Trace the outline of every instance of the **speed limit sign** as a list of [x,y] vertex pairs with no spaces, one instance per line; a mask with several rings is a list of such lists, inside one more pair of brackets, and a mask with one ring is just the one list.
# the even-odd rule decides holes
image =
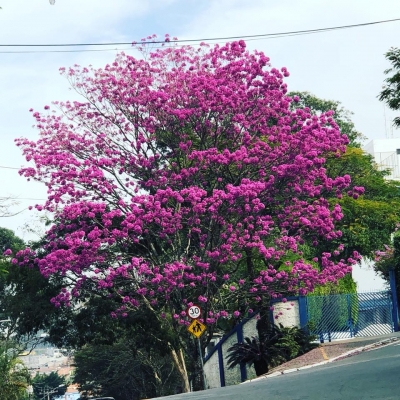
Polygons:
[[196,305],[193,305],[186,310],[188,316],[193,319],[199,318],[201,315],[201,309],[200,307]]

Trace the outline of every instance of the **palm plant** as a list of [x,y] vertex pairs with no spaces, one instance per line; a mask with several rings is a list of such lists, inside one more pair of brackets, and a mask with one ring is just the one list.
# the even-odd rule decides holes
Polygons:
[[228,368],[232,368],[237,365],[243,363],[254,366],[256,375],[259,376],[268,372],[270,366],[273,366],[285,361],[281,349],[273,345],[273,341],[269,339],[261,340],[257,337],[253,337],[251,338],[245,337],[243,343],[236,343],[227,350],[231,353],[228,359]]
[[236,343],[228,349],[229,356],[228,359],[228,368],[232,368],[239,364],[244,363],[254,366],[255,370],[257,376],[267,373],[270,367],[275,367],[308,351],[318,346],[318,344],[312,343],[315,338],[307,334],[305,330],[294,327],[286,327],[274,325],[262,332],[261,339],[256,337],[245,337],[243,343]]
[[295,328],[294,337],[294,339],[299,346],[299,350],[297,355],[295,356],[299,356],[304,354],[310,351],[315,348],[319,347],[319,343],[317,341],[317,336],[315,335],[310,335],[308,331],[312,330],[308,324],[306,328]]

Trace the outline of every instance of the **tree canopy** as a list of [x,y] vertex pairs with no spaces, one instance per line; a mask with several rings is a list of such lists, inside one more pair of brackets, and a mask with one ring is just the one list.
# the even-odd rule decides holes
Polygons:
[[7,274],[10,264],[10,258],[3,254],[6,250],[10,250],[14,253],[23,248],[24,248],[25,244],[22,240],[15,235],[13,231],[4,228],[0,228],[0,279],[6,272]]
[[291,92],[290,96],[297,96],[299,102],[290,104],[294,108],[299,106],[308,108],[313,114],[318,115],[331,109],[335,112],[334,118],[342,133],[346,133],[352,139],[341,157],[328,156],[326,161],[327,175],[332,178],[338,175],[349,174],[353,185],[363,187],[365,193],[360,197],[345,196],[339,199],[333,196],[330,201],[335,204],[339,203],[343,213],[343,218],[335,224],[342,232],[342,237],[338,240],[319,242],[328,251],[334,251],[333,247],[341,243],[344,247],[344,254],[349,255],[355,250],[368,259],[374,259],[375,251],[390,242],[390,238],[400,218],[400,191],[398,182],[386,180],[387,171],[379,171],[372,156],[364,152],[360,147],[363,137],[356,129],[350,118],[352,113],[340,106],[340,102],[329,100],[323,100],[308,92]]
[[330,111],[334,111],[334,121],[338,126],[342,134],[346,134],[349,140],[349,147],[360,147],[361,143],[365,138],[362,133],[356,130],[355,125],[351,118],[353,113],[342,106],[340,101],[322,99],[309,92],[297,92],[293,91],[288,94],[293,97],[296,96],[297,102],[290,103],[292,108],[308,108],[313,115],[318,115]]
[[83,347],[74,354],[74,363],[75,367],[74,382],[79,384],[80,393],[99,396],[111,396],[123,400],[150,398],[174,394],[179,388],[179,378],[166,349],[156,343],[150,346],[150,341],[145,337],[147,333],[155,331],[147,325],[147,330],[143,330],[143,323],[126,330],[113,343],[89,344]]
[[[78,67],[62,71],[85,101],[57,102],[42,113],[32,111],[41,135],[37,141],[16,140],[35,167],[23,169],[20,174],[44,182],[49,188],[48,201],[35,207],[51,211],[55,217],[47,234],[28,248],[9,231],[0,229],[0,241],[7,273],[0,282],[0,301],[22,336],[45,328],[53,345],[78,349],[79,384],[88,391],[106,395],[102,375],[114,361],[110,354],[128,351],[132,364],[131,384],[137,386],[137,395],[169,393],[176,385],[168,382],[169,373],[181,375],[183,391],[188,389],[186,370],[197,351],[188,336],[185,309],[194,302],[202,305],[201,321],[209,326],[203,349],[215,330],[229,327],[254,307],[268,309],[270,298],[306,292],[331,293],[356,289],[348,273],[361,254],[368,257],[389,240],[399,217],[398,185],[384,180],[385,172],[378,171],[371,157],[360,150],[361,136],[351,120],[351,115],[339,102],[320,99],[307,92],[286,92],[287,69],[272,69],[263,53],[248,53],[243,42],[199,50],[171,48],[159,50],[143,60],[120,54],[113,64],[97,71]],[[92,362],[91,354],[100,348],[107,363],[102,370]],[[117,375],[113,388],[124,391]],[[149,385],[138,388],[146,375]],[[177,369],[171,372],[171,361]]]
[[60,375],[56,372],[51,372],[48,374],[43,374],[37,373],[33,379],[32,378],[32,383],[34,400],[42,400],[43,398],[53,400],[65,394],[67,387],[67,381],[65,377]]
[[390,280],[390,276],[389,274],[390,270],[394,271],[398,303],[399,308],[400,306],[400,231],[398,230],[399,226],[397,228],[393,235],[392,240],[383,246],[375,252],[376,258],[375,256],[374,270],[389,284]]
[[[385,85],[379,95],[379,100],[385,102],[389,108],[396,111],[400,110],[400,49],[392,47],[385,55],[386,59],[392,64],[392,67],[384,71],[384,73],[389,76],[385,80]],[[400,115],[399,117],[395,117],[393,122],[395,126],[400,127]]]
[[[350,187],[349,175],[327,178],[324,166],[326,155],[344,153],[348,139],[340,133],[329,112],[316,116],[302,109],[290,110],[291,99],[287,96],[283,76],[288,74],[286,70],[266,69],[268,58],[261,53],[248,54],[242,41],[207,50],[169,48],[152,53],[149,62],[122,55],[105,69],[90,72],[86,68],[65,70],[73,86],[85,97],[86,102],[55,103],[69,118],[68,123],[59,115],[34,113],[41,134],[38,142],[18,139],[28,161],[33,160],[36,167],[21,170],[23,175],[46,182],[50,194],[44,208],[56,214],[55,224],[48,233],[43,256],[38,252],[36,261],[44,275],[69,272],[78,278],[74,290],[61,293],[54,303],[68,303],[71,294],[77,296],[89,270],[98,290],[111,288],[124,277],[140,291],[125,298],[126,304],[136,308],[144,296],[157,300],[161,292],[166,299],[189,288],[199,288],[200,302],[208,303],[203,287],[205,282],[211,295],[213,283],[219,281],[221,272],[226,272],[224,282],[230,284],[229,272],[236,271],[245,253],[256,252],[266,261],[266,270],[252,272],[252,278],[259,276],[259,283],[251,282],[255,290],[261,284],[271,296],[300,286],[302,292],[313,288],[311,276],[303,283],[301,276],[306,271],[318,271],[313,280],[336,279],[338,270],[347,270],[353,261],[334,261],[323,255],[323,268],[320,272],[300,258],[289,272],[277,272],[277,261],[289,250],[294,252],[304,236],[313,235],[317,238],[334,239],[340,237],[333,223],[342,217],[339,205],[330,206],[326,200],[328,192],[340,197],[346,189],[355,198],[364,191],[359,187]],[[28,258],[32,251],[28,249],[19,254]]]
[[[210,333],[217,321],[245,316],[250,307],[268,305],[270,298],[313,291],[314,286],[336,281],[347,274],[360,257],[357,252],[343,255],[344,247],[339,243],[343,233],[337,226],[343,215],[339,200],[356,199],[365,192],[361,186],[353,185],[347,172],[327,175],[327,159],[343,157],[349,138],[341,133],[331,111],[314,114],[307,108],[290,106],[299,98],[288,96],[284,78],[289,75],[287,68],[270,68],[268,57],[260,52],[249,53],[243,40],[213,47],[168,47],[151,52],[142,60],[120,53],[113,63],[98,70],[78,67],[61,70],[84,101],[56,102],[42,112],[32,111],[40,136],[36,141],[20,138],[16,142],[33,166],[19,171],[23,176],[46,183],[48,190],[48,200],[35,208],[54,213],[54,222],[38,247],[21,250],[12,261],[18,265],[38,268],[44,277],[61,280],[63,288],[51,299],[56,308],[76,302],[85,303],[89,297],[111,298],[119,305],[112,315],[127,317],[131,311],[144,310],[155,317],[164,332],[171,330],[187,336],[185,309],[194,302],[202,305],[201,321],[207,323]],[[179,368],[184,372],[182,348],[167,341]],[[305,243],[314,248],[312,260],[302,251]],[[319,244],[334,243],[333,252],[327,252]]]
[[24,249],[26,245],[23,240],[14,234],[14,232],[5,228],[0,228],[0,269],[4,273],[0,273],[0,319],[9,319],[8,328],[8,332],[13,334],[15,341],[23,338],[26,342],[30,336],[36,336],[36,333],[48,326],[48,322],[54,313],[54,306],[50,303],[50,299],[58,294],[61,288],[55,279],[48,280],[42,275],[37,267],[21,267],[11,262],[10,253]]
[[29,372],[23,363],[18,357],[18,351],[11,342],[0,341],[0,398],[10,400],[21,400],[25,397],[30,381],[30,376]]

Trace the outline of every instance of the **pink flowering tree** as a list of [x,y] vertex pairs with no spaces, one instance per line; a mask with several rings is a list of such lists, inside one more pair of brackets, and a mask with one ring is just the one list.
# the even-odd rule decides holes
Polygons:
[[[244,317],[249,309],[267,304],[270,299],[291,294],[307,294],[318,284],[335,281],[350,272],[359,255],[344,260],[340,256],[340,233],[334,223],[342,218],[341,207],[327,198],[359,195],[364,189],[352,186],[349,175],[328,178],[325,167],[326,155],[340,157],[349,141],[339,130],[330,111],[313,117],[307,109],[292,109],[289,104],[298,99],[286,96],[286,67],[280,70],[270,67],[268,58],[261,52],[248,52],[243,41],[212,47],[169,47],[149,52],[144,60],[121,54],[103,69],[75,67],[61,70],[80,97],[79,101],[55,102],[43,112],[32,111],[40,137],[35,142],[22,138],[16,140],[26,158],[34,166],[20,170],[21,175],[44,183],[48,189],[48,200],[35,208],[53,213],[54,221],[39,250],[26,249],[17,255],[14,262],[37,265],[44,276],[65,276],[65,288],[52,300],[56,307],[84,299],[87,292],[113,297],[120,302],[114,317],[143,309],[157,316],[161,326],[173,327],[181,338],[187,338],[185,309],[193,303],[200,304],[210,335],[219,319]],[[308,260],[301,251],[304,242],[316,247],[321,240],[337,241],[338,249],[334,254],[323,252]],[[183,345],[171,346],[171,354],[183,378],[184,390],[188,390]]]

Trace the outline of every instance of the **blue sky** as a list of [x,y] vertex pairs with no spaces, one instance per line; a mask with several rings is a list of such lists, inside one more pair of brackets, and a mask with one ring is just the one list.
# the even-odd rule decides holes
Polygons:
[[[53,6],[46,0],[0,0],[0,44],[132,42],[153,33],[162,36],[166,33],[185,39],[259,34],[329,27],[400,18],[400,2],[392,0],[323,0],[258,0],[251,2],[235,0],[202,1],[186,0],[57,0]],[[337,100],[354,113],[353,119],[357,128],[370,139],[383,138],[389,135],[399,136],[399,131],[391,131],[389,121],[393,116],[376,98],[383,84],[383,70],[389,66],[383,55],[391,46],[400,47],[400,21],[379,25],[324,33],[283,38],[248,41],[248,48],[262,50],[269,56],[273,67],[287,67],[292,75],[286,80],[290,90],[307,90],[322,98]],[[0,53],[0,166],[19,167],[26,164],[13,142],[14,138],[24,136],[33,139],[38,134],[32,127],[33,121],[28,111],[31,107],[39,109],[53,100],[72,100],[78,96],[69,90],[67,81],[59,76],[58,68],[75,64],[101,66],[112,61],[116,50],[100,52],[59,53]],[[45,187],[19,178],[16,170],[1,168],[0,173],[0,197],[12,195],[20,198],[20,203],[12,209],[17,212],[35,202],[23,198],[45,198]],[[27,239],[34,237],[21,228],[24,223],[32,224],[35,214],[25,211],[15,217],[1,219],[1,225],[14,230]],[[131,46],[119,46],[126,51],[132,52]],[[15,51],[15,48],[1,48],[0,51]]]

